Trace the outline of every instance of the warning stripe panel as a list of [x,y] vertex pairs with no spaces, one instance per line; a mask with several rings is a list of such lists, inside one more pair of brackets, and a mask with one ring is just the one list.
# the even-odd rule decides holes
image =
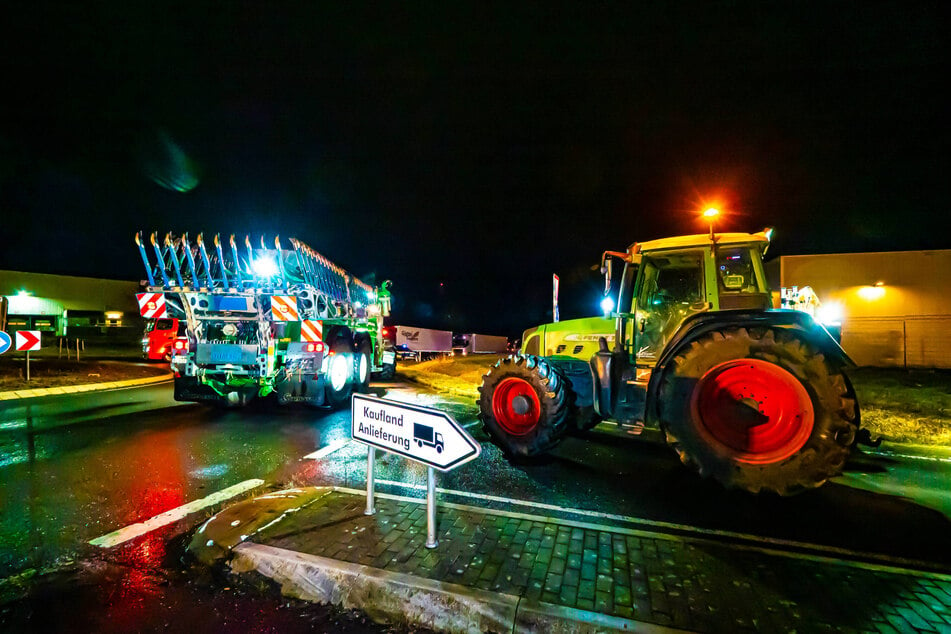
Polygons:
[[301,323],[301,342],[311,342],[313,343],[322,342],[322,320],[303,320]]
[[300,317],[298,311],[296,297],[292,296],[273,295],[271,299],[271,305],[272,319],[275,321],[298,321]]
[[136,295],[141,315],[146,318],[154,319],[168,317],[164,293],[137,293]]

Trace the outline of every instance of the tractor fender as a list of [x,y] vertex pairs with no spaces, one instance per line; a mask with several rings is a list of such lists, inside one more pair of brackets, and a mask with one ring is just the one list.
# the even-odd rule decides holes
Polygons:
[[768,327],[794,329],[809,343],[814,346],[830,361],[844,368],[855,367],[855,363],[826,329],[805,312],[793,310],[725,310],[713,312],[701,312],[688,317],[668,343],[654,368],[648,385],[646,414],[650,418],[656,418],[656,395],[658,387],[668,365],[685,346],[712,331],[735,327],[756,328]]

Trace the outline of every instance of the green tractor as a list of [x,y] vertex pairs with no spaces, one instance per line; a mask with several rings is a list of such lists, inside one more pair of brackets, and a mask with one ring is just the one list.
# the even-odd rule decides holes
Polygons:
[[633,245],[624,252],[604,252],[601,264],[607,296],[611,290],[613,262],[623,262],[615,315],[554,322],[525,331],[520,352],[502,360],[483,377],[479,402],[485,432],[511,458],[528,458],[550,451],[568,432],[588,430],[607,418],[622,423],[642,422],[659,428],[685,464],[731,488],[787,495],[815,487],[840,474],[859,433],[860,417],[856,394],[844,370],[855,365],[829,333],[804,312],[773,309],[762,260],[769,244],[769,230],[759,233],[721,233],[667,238]]

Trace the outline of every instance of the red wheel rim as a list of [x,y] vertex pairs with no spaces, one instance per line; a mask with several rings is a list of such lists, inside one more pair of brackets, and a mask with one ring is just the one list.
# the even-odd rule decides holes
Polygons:
[[536,426],[540,418],[541,409],[539,399],[532,386],[526,381],[519,378],[509,377],[500,382],[493,393],[492,406],[494,418],[505,431],[514,436],[522,436],[531,432]]
[[786,459],[803,447],[812,433],[815,418],[812,400],[800,381],[788,371],[773,363],[756,359],[742,359],[722,363],[708,370],[700,380],[694,392],[691,408],[711,438],[732,452],[738,461],[753,464],[768,464]]

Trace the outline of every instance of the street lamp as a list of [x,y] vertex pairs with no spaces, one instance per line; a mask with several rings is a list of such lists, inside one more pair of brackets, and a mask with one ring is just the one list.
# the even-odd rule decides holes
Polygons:
[[703,218],[707,219],[710,229],[710,236],[711,240],[714,240],[714,223],[719,214],[719,210],[711,206],[702,213]]

